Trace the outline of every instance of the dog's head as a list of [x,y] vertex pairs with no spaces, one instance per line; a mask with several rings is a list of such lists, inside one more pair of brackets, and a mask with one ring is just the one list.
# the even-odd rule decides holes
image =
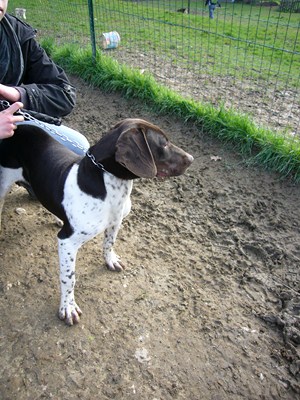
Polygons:
[[137,176],[145,178],[177,176],[183,174],[185,170],[189,167],[193,160],[192,156],[171,143],[163,131],[158,127],[146,121],[139,119],[125,119],[115,126],[122,131],[117,141],[115,157],[116,161],[122,165]]

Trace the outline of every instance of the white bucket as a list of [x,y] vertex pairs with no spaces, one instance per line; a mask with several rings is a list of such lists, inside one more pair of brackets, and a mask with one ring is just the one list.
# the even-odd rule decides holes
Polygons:
[[24,8],[15,8],[15,15],[17,18],[26,20],[26,9]]
[[105,49],[112,49],[118,47],[118,46],[120,42],[120,35],[115,31],[111,32],[105,33],[102,34],[102,48]]

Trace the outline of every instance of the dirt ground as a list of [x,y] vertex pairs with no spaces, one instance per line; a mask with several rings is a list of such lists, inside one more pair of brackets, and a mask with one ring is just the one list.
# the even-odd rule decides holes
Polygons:
[[[84,133],[92,144],[121,119],[128,117],[140,117],[157,124],[167,132],[172,141],[194,155],[195,161],[183,176],[163,181],[153,180],[136,180],[132,195],[133,209],[120,230],[115,249],[127,266],[123,273],[112,273],[105,268],[101,249],[102,237],[97,237],[82,248],[78,254],[76,299],[84,314],[79,324],[70,328],[58,319],[59,283],[56,235],[58,230],[53,217],[35,201],[30,200],[25,189],[15,186],[8,197],[3,212],[0,242],[0,315],[0,396],[1,400],[46,399],[98,399],[179,400],[296,399],[300,394],[300,361],[299,354],[300,330],[299,267],[300,263],[299,206],[300,188],[274,174],[246,164],[233,150],[208,137],[193,126],[169,116],[156,116],[137,102],[126,100],[116,94],[105,94],[73,78],[78,90],[78,104],[73,114],[66,119],[66,123]],[[18,213],[22,207],[26,212]]]

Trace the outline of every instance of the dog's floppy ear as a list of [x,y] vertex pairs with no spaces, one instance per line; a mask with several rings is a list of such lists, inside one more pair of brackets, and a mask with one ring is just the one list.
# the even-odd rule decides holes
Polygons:
[[134,174],[139,177],[146,178],[151,178],[155,177],[157,173],[157,169],[154,161],[153,156],[148,143],[144,129],[135,127],[129,129],[121,134],[116,144],[116,152],[115,157],[116,161],[125,167]]

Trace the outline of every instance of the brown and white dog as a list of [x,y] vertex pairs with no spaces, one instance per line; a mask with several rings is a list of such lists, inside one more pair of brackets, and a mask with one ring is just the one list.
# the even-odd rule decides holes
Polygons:
[[78,322],[82,313],[75,301],[74,293],[76,256],[79,248],[85,243],[100,233],[104,231],[103,251],[106,264],[110,270],[120,271],[125,267],[113,250],[113,246],[123,219],[130,212],[131,206],[130,196],[133,180],[139,177],[146,178],[178,176],[182,174],[193,161],[193,157],[171,143],[161,129],[142,119],[125,119],[116,125],[113,129],[103,136],[99,142],[92,146],[84,157],[80,157],[56,141],[41,128],[30,125],[19,125],[13,136],[0,142],[0,224],[4,198],[14,182],[22,182],[30,184],[38,200],[64,223],[58,234],[58,246],[60,269],[61,298],[58,316],[69,325]]

